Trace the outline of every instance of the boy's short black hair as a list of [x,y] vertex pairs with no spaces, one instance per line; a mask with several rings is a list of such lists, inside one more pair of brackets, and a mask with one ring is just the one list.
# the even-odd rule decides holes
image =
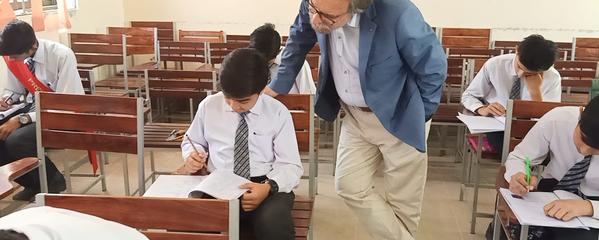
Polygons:
[[588,103],[580,117],[579,125],[582,135],[582,139],[584,143],[593,148],[599,149],[599,96],[595,97]]
[[275,29],[275,25],[270,23],[266,23],[259,27],[252,32],[250,36],[250,48],[254,48],[263,54],[266,58],[268,60],[274,59],[279,53],[281,48],[281,38],[279,33]]
[[525,38],[518,46],[518,50],[519,60],[528,70],[533,71],[545,71],[549,69],[554,63],[557,58],[558,54],[558,50],[556,45],[553,41],[547,40],[541,35],[534,34]]
[[16,55],[25,53],[31,49],[37,41],[33,28],[26,22],[16,19],[18,20],[13,20],[7,24],[0,34],[0,55],[7,56],[12,55]]
[[257,50],[249,48],[241,48],[233,51],[226,56],[222,63],[219,76],[219,84],[225,96],[233,98],[243,98],[248,97],[254,94],[259,94],[266,86],[269,76],[269,71],[266,59]]
[[25,234],[17,232],[13,230],[0,230],[0,240],[29,240],[29,239]]

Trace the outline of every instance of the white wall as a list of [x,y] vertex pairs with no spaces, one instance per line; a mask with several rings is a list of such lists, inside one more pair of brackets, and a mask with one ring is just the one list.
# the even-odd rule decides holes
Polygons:
[[[105,32],[106,26],[123,26],[124,22],[124,15],[123,0],[79,0],[79,6],[77,10],[71,12],[71,19],[72,27],[71,32]],[[49,31],[35,33],[39,38],[62,42],[67,45],[68,41],[67,32]],[[3,88],[6,80],[6,66],[4,62],[0,60],[0,92]],[[31,23],[31,16],[21,16],[17,18]],[[56,14],[55,12],[47,13],[48,14]]]
[[[493,28],[493,38],[501,40],[518,40],[532,33],[540,33],[556,41],[571,41],[572,36],[599,36],[599,1],[595,0],[574,0],[570,1],[558,0],[413,0],[420,9],[427,20],[433,26],[474,27]],[[277,30],[286,35],[289,27],[298,11],[300,0],[142,0],[125,0],[125,20],[158,20],[175,21],[179,29],[223,30],[231,34],[248,34],[256,27],[265,22],[270,22],[277,25]]]

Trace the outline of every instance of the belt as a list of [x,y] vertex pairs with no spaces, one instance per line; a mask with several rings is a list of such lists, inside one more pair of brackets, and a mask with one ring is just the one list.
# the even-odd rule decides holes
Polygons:
[[358,109],[364,112],[374,112],[368,107],[357,107]]

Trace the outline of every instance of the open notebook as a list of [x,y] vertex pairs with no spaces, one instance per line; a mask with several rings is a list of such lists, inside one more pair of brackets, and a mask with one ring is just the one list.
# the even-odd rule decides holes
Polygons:
[[217,170],[206,176],[171,175],[160,175],[157,179],[144,194],[145,197],[164,197],[187,198],[190,192],[195,191],[201,191],[218,199],[230,200],[235,199],[242,195],[248,190],[239,188],[239,186],[250,181],[235,174],[230,171],[221,170]]
[[507,189],[501,187],[500,191],[510,208],[516,216],[521,225],[540,226],[564,228],[580,228],[584,229],[599,228],[599,220],[589,217],[578,217],[566,222],[550,217],[546,216],[543,209],[545,205],[555,200],[574,199],[581,199],[580,197],[567,191],[559,190],[552,192],[531,192],[527,194],[521,199],[512,196],[512,193]]

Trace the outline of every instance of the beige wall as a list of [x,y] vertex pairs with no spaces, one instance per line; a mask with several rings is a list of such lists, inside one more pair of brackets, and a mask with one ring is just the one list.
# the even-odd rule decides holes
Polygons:
[[[105,32],[105,26],[122,26],[124,23],[124,15],[123,0],[79,0],[79,8],[76,10],[71,12],[71,17],[72,27],[71,32]],[[45,31],[36,33],[39,38],[47,39],[67,43],[68,39],[66,32],[50,31]],[[0,92],[3,88],[6,80],[6,68],[4,61],[0,61]],[[19,19],[29,22],[31,22],[31,16],[20,16]],[[51,15],[56,13],[47,13]]]

